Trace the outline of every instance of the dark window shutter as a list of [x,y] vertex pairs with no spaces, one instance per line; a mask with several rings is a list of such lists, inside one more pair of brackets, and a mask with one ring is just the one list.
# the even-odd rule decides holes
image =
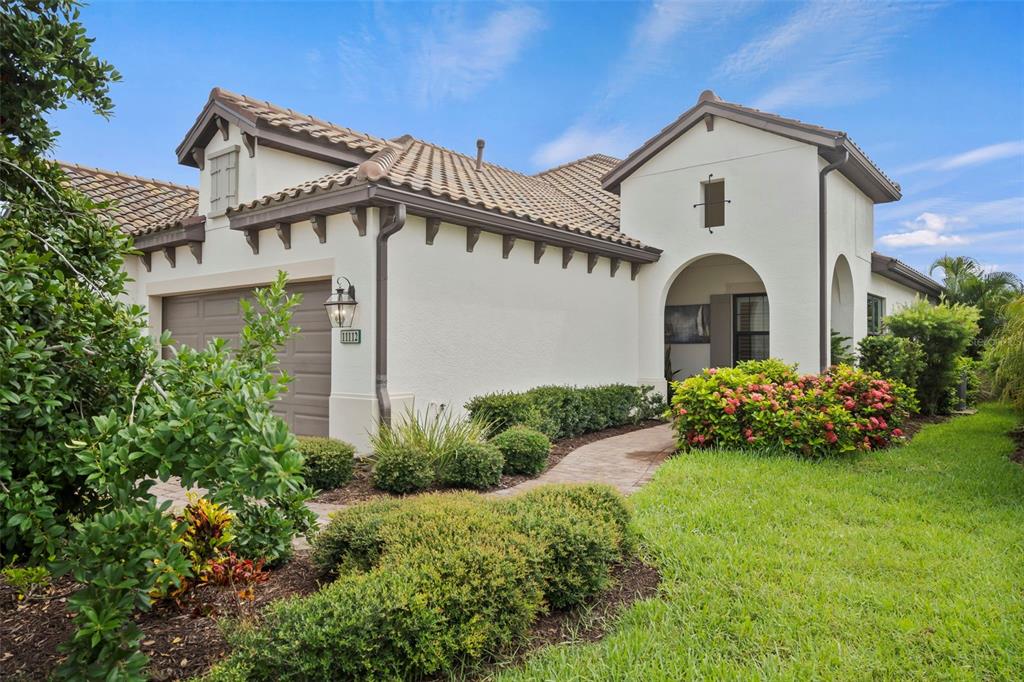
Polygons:
[[706,228],[722,226],[725,224],[725,183],[723,179],[719,181],[709,182],[704,183],[704,200],[705,204],[704,208],[705,224]]

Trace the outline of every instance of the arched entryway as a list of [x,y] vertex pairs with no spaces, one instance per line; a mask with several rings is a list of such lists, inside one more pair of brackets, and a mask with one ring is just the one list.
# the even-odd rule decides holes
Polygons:
[[741,360],[767,358],[770,352],[769,305],[767,291],[761,278],[753,268],[741,259],[723,254],[703,256],[692,261],[676,274],[668,289],[665,299],[665,371],[667,380],[680,380],[709,367],[730,366]]
[[854,289],[851,268],[845,256],[840,255],[837,259],[833,269],[831,291],[830,319],[831,330],[844,339],[843,343],[846,350],[850,350],[849,345],[854,335]]

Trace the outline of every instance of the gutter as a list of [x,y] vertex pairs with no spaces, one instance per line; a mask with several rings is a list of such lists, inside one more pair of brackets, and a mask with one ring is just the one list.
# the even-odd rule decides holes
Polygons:
[[840,159],[822,168],[819,173],[819,357],[820,371],[826,369],[829,363],[830,341],[830,333],[828,317],[829,289],[828,285],[827,202],[826,178],[828,174],[844,165],[849,159],[849,153],[846,149],[842,149],[842,155]]
[[400,202],[390,210],[386,223],[380,226],[376,241],[376,270],[375,352],[376,392],[380,424],[391,426],[391,406],[388,391],[387,339],[388,269],[388,239],[404,227],[406,220],[406,205]]

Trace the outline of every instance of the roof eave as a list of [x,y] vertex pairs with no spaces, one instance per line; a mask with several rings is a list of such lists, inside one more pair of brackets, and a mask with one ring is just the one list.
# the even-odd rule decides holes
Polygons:
[[584,233],[528,220],[410,190],[373,182],[360,182],[275,202],[254,208],[230,209],[228,213],[231,229],[243,231],[267,229],[279,223],[292,223],[310,219],[314,216],[340,213],[361,205],[380,206],[404,203],[410,212],[427,217],[435,217],[448,222],[481,228],[487,231],[579,250],[638,263],[649,263],[659,260],[661,250],[648,246],[641,247],[615,242]]
[[876,252],[872,252],[871,268],[872,272],[926,295],[933,300],[937,300],[942,294],[944,289],[939,283],[914,269],[895,258]]

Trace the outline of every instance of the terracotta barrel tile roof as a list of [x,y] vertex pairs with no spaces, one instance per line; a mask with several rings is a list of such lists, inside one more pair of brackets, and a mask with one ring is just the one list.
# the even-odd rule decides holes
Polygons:
[[618,161],[609,157],[596,155],[536,176],[529,176],[487,162],[477,171],[475,158],[408,136],[402,136],[391,141],[356,169],[348,168],[241,205],[229,211],[235,213],[317,192],[343,188],[357,182],[381,182],[553,227],[639,248],[644,246],[641,242],[620,232],[618,228],[617,197],[600,188],[600,176]]
[[602,154],[593,154],[539,173],[534,176],[553,184],[567,194],[577,197],[590,210],[603,220],[618,227],[619,221],[620,200],[619,196],[603,189],[601,182],[602,177],[619,164],[621,160]]
[[70,163],[58,162],[67,177],[70,186],[96,202],[107,202],[111,204],[104,212],[109,219],[117,223],[129,234],[138,235],[177,225],[196,215],[198,207],[198,192],[196,188],[163,181],[124,174]]
[[266,101],[254,99],[219,88],[213,88],[209,99],[218,101],[244,116],[254,123],[261,122],[274,127],[283,128],[293,133],[321,139],[353,149],[358,149],[373,153],[382,149],[388,144],[386,140],[282,107]]

